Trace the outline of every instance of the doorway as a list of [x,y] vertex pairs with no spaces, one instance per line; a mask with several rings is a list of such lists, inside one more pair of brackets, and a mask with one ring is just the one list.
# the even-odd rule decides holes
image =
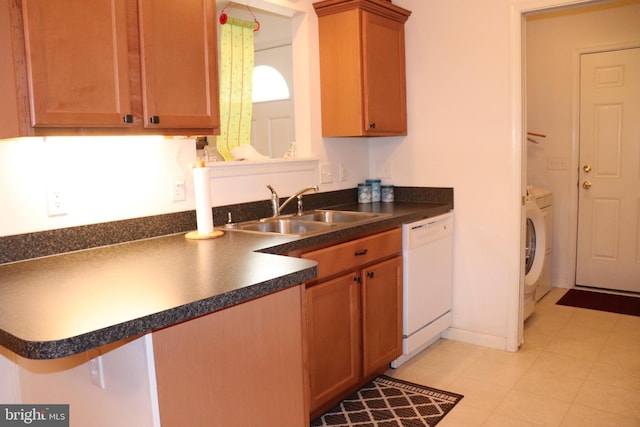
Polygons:
[[[539,144],[523,141],[523,182],[552,189],[554,193],[554,245],[552,284],[556,287],[570,288],[576,284],[576,269],[578,229],[579,161],[580,86],[579,81],[580,55],[605,50],[616,50],[637,46],[640,39],[640,29],[636,29],[638,23],[625,21],[625,8],[634,8],[636,15],[640,4],[639,0],[621,0],[603,4],[596,2],[585,2],[578,6],[557,10],[558,4],[549,4],[544,8],[521,12],[523,23],[523,46],[526,63],[521,73],[526,93],[522,104],[524,129],[545,134],[548,138],[538,139]],[[607,19],[616,19],[607,27]],[[543,57],[540,49],[544,49],[547,56]],[[579,37],[582,31],[589,35]],[[540,86],[551,89],[539,90]]]

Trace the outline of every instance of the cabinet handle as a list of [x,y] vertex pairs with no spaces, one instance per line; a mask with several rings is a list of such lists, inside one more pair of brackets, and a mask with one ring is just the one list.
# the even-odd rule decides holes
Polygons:
[[149,120],[151,124],[158,124],[160,123],[160,119],[159,116],[151,116]]
[[365,250],[357,251],[355,252],[355,256],[362,256],[367,254],[368,250],[367,249],[363,249]]
[[375,129],[376,127],[376,126],[375,122],[371,122],[370,124],[369,122],[369,129]]
[[126,114],[128,115],[123,116],[123,122],[126,123],[133,123],[133,116],[130,114]]
[[354,282],[360,283],[361,281],[361,277],[359,276],[354,276],[353,279]]
[[373,271],[369,271],[368,273],[367,271],[367,277],[371,279],[374,277],[374,273]]

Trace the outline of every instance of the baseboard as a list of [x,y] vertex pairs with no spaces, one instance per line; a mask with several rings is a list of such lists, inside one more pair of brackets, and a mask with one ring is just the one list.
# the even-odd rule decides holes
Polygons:
[[442,333],[442,337],[448,339],[459,341],[481,346],[502,350],[506,350],[507,348],[506,338],[504,337],[495,336],[454,328],[449,328]]

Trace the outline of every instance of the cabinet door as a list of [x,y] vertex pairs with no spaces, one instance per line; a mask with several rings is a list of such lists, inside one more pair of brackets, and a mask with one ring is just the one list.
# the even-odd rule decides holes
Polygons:
[[383,372],[387,369],[390,362],[402,354],[402,257],[395,257],[362,270],[363,363],[364,376],[366,377]]
[[310,391],[310,410],[313,416],[315,410],[358,383],[361,377],[361,355],[360,348],[361,334],[359,292],[359,277],[355,273],[351,273],[306,289],[307,307],[308,355]]
[[323,136],[331,137],[340,136],[362,136],[364,123],[363,108],[361,52],[362,52],[361,29],[359,10],[353,9],[342,13],[332,14],[320,17],[318,22],[319,32],[322,132]]
[[216,43],[215,4],[213,0],[182,1],[178,0],[138,0],[141,50],[143,113],[146,128],[170,128],[174,129],[197,128],[217,130],[219,126]]
[[35,127],[98,127],[122,126],[124,114],[131,114],[127,41],[127,26],[126,5],[124,0],[22,0],[29,91],[31,111],[31,125]]
[[363,127],[368,135],[407,135],[406,97],[405,55],[404,44],[404,24],[363,10],[362,14],[363,32],[364,91],[365,100],[364,105],[365,110]]
[[324,0],[313,4],[318,16],[322,110],[322,134],[326,137],[407,135],[404,25],[411,12],[389,2],[360,0],[348,1]]

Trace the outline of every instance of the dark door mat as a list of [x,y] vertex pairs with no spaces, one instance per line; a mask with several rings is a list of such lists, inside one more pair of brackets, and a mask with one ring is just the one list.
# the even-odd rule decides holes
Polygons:
[[381,375],[344,400],[322,416],[311,422],[311,427],[332,426],[351,427],[433,427],[464,397],[462,395],[436,389]]
[[570,289],[565,295],[558,300],[556,304],[561,305],[583,308],[629,315],[640,316],[640,297],[612,294],[590,291],[575,289]]

